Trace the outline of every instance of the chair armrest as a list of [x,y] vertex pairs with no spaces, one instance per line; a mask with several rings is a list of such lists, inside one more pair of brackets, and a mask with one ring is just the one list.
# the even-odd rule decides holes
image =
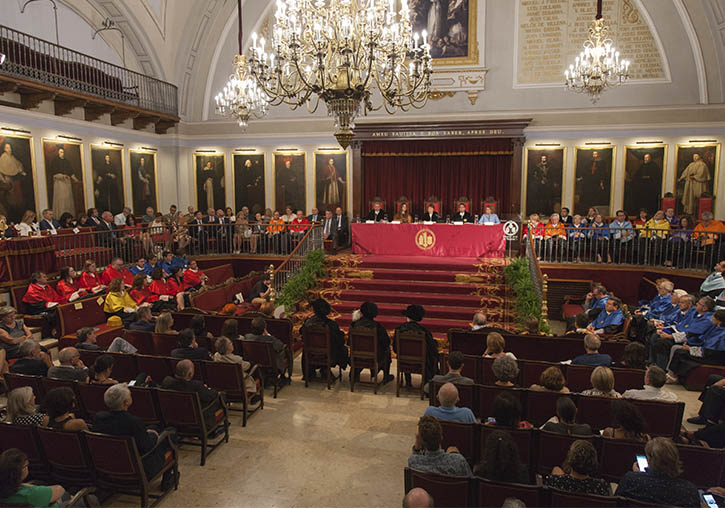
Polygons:
[[156,449],[162,442],[167,441],[174,453],[178,456],[178,450],[172,438],[171,440],[172,435],[176,432],[170,432],[169,430],[165,430],[159,434],[155,445],[147,452],[141,456],[142,459],[147,457],[149,454],[153,453]]
[[[71,508],[77,505],[78,502],[82,500],[87,496],[95,492],[97,487],[85,487],[74,494],[70,500],[62,506],[66,508]],[[96,505],[92,504],[92,506],[99,506],[101,505]]]
[[262,391],[264,390],[264,376],[256,363],[247,373],[244,373],[245,377],[252,377],[260,382],[260,386]]

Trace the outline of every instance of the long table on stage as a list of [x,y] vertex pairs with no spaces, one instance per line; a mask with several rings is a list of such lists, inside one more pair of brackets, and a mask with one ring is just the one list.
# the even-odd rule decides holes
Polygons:
[[367,254],[411,256],[500,258],[504,256],[506,244],[503,231],[503,225],[451,224],[430,224],[352,223],[351,228],[352,249],[354,254]]

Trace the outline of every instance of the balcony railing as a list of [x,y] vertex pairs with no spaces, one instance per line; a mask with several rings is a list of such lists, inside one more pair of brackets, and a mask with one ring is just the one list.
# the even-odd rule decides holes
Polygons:
[[38,38],[0,25],[0,52],[6,54],[6,60],[0,69],[0,73],[28,80],[85,95],[92,96],[154,112],[178,117],[178,96],[176,86]]

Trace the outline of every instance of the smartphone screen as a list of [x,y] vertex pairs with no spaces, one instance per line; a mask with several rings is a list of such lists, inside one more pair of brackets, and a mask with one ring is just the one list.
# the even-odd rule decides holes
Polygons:
[[128,384],[128,386],[134,386],[136,382],[136,380],[131,380]]
[[636,459],[640,472],[644,472],[648,466],[648,462],[645,455],[637,455]]
[[711,494],[703,494],[703,498],[708,506],[708,507],[713,508],[718,508],[718,505],[714,498]]

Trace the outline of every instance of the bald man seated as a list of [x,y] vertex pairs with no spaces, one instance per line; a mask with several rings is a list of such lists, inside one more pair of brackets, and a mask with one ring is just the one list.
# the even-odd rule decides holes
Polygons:
[[425,490],[421,488],[413,488],[405,496],[402,504],[403,508],[434,508],[434,501],[431,495]]
[[213,427],[216,423],[217,411],[221,410],[219,395],[217,391],[209,388],[200,381],[194,379],[195,368],[194,364],[191,360],[185,359],[177,363],[174,377],[168,376],[162,381],[162,388],[166,389],[198,394],[205,420],[207,424],[207,429]]
[[451,383],[445,383],[440,389],[437,396],[440,406],[429,406],[425,411],[424,416],[431,416],[441,420],[452,421],[464,423],[474,423],[476,420],[472,411],[468,408],[460,408],[455,405],[459,402],[459,396],[458,391],[455,385]]

